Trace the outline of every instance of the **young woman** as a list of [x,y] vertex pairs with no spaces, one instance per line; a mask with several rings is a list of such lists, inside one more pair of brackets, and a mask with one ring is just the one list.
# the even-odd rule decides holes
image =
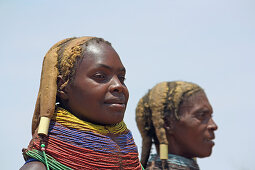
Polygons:
[[26,163],[21,169],[122,169],[141,169],[141,165],[139,162],[137,148],[135,144],[131,133],[127,128],[123,120],[124,114],[129,96],[128,90],[124,82],[126,71],[117,53],[112,47],[110,43],[100,38],[90,37],[79,37],[66,39],[57,43],[49,50],[44,59],[42,70],[40,86],[32,123],[32,131],[33,137],[27,149],[23,149],[23,153]]
[[[179,81],[172,82],[163,82],[158,84],[151,89],[149,91],[145,96],[140,99],[136,109],[136,119],[138,127],[142,137],[142,149],[141,162],[146,169],[152,169],[154,170],[165,169],[200,170],[194,158],[197,157],[201,158],[210,156],[214,144],[213,139],[215,138],[214,131],[217,130],[217,126],[213,120],[212,117],[213,110],[209,102],[203,89],[194,83]],[[157,154],[152,155],[148,163],[148,160],[152,143],[156,145]]]

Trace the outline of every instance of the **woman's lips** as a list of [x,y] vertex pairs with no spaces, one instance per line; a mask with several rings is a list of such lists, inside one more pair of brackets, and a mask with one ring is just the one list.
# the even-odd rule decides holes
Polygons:
[[207,143],[213,146],[215,145],[215,141],[214,143],[213,139],[205,139],[206,143]]
[[112,99],[113,100],[108,100],[104,102],[104,104],[111,108],[115,109],[116,110],[120,110],[121,111],[125,109],[126,105],[124,100],[120,100]]

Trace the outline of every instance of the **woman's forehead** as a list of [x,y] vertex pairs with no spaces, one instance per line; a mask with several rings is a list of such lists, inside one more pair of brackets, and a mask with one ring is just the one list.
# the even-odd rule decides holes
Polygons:
[[120,72],[125,72],[125,68],[122,63],[118,55],[114,49],[109,45],[105,43],[104,44],[92,43],[93,44],[89,44],[83,55],[83,58],[76,71],[77,71],[77,73],[81,71],[84,72],[84,71],[88,72],[98,70],[106,70]]
[[105,43],[99,43],[101,44],[95,43],[90,43],[86,48],[85,52],[84,53],[84,58],[85,62],[88,61],[92,61],[97,64],[106,65],[111,65],[115,63],[116,65],[116,62],[120,62],[122,66],[123,66],[121,62],[120,58],[116,51],[109,45]]
[[197,110],[205,108],[208,109],[212,110],[212,106],[210,104],[206,95],[204,91],[201,91],[197,92],[190,96],[185,99],[184,100],[181,106],[182,109],[190,109]]
[[192,95],[185,98],[184,97],[184,101],[189,102],[189,103],[203,101],[204,100],[208,100],[206,95],[204,91],[202,90],[199,91],[192,94]]
[[93,42],[89,43],[86,47],[85,53],[94,54],[94,55],[101,54],[103,50],[102,49],[102,43],[98,44],[100,43],[91,43]]

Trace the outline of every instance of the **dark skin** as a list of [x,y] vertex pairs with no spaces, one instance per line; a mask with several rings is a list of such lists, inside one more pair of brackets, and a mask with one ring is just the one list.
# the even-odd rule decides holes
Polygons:
[[[64,89],[57,91],[61,101],[61,105],[83,120],[91,122],[96,124],[107,125],[119,123],[123,120],[124,114],[129,96],[128,90],[124,82],[126,71],[116,51],[109,45],[105,43],[101,43],[91,42],[86,48],[86,52],[83,57],[84,57],[77,69],[73,81],[67,85]],[[25,170],[27,169],[32,170],[47,170],[43,163],[35,161],[26,164],[20,169]],[[60,75],[58,78],[58,89],[64,82]]]
[[36,161],[32,162],[31,162],[24,165],[19,169],[21,170],[46,170],[46,168],[44,164],[40,162]]
[[124,82],[126,73],[125,68],[121,62],[120,58],[113,48],[109,45],[105,43],[90,43],[86,50],[84,57],[76,71],[75,77],[72,83],[68,84],[60,93],[60,97],[64,100],[66,107],[74,114],[81,119],[87,121],[97,124],[105,125],[109,125],[118,123],[123,120],[126,107],[129,96],[128,90]]
[[212,148],[214,145],[213,139],[215,138],[214,131],[218,128],[213,119],[212,120],[212,115],[213,111],[211,106],[204,92],[201,91],[194,94],[187,99],[181,104],[179,112],[180,112],[180,120],[170,120],[172,125],[166,125],[166,129],[168,134],[167,137],[169,145],[168,153],[182,156],[188,158],[200,157],[201,158],[210,156],[212,152]]

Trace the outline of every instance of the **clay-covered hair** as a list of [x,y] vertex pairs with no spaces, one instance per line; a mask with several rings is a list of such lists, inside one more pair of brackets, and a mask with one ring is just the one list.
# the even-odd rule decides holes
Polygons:
[[[45,56],[43,62],[41,75],[40,86],[35,107],[34,113],[32,121],[32,135],[36,132],[39,134],[47,135],[48,131],[49,123],[55,111],[56,102],[60,102],[57,96],[57,91],[62,89],[69,83],[71,83],[75,75],[75,72],[78,66],[80,61],[83,59],[83,55],[86,50],[86,45],[87,47],[90,42],[95,41],[97,44],[102,42],[112,45],[106,41],[101,38],[91,37],[76,37],[72,38],[68,38],[61,41],[57,43],[52,47],[50,49]],[[59,87],[57,87],[57,79],[60,75],[65,82]]]
[[[182,81],[174,81],[172,82],[161,82],[156,85],[151,89],[140,99],[136,108],[136,119],[137,125],[142,137],[142,147],[141,162],[145,168],[146,166],[150,152],[153,141],[156,144],[160,144],[160,159],[162,160],[162,164],[165,164],[165,160],[168,159],[168,144],[165,127],[165,123],[169,123],[168,119],[171,117],[179,121],[180,116],[179,109],[180,105],[183,101],[183,100],[197,92],[204,90],[197,85],[193,83]],[[162,165],[163,168],[166,165]]]

